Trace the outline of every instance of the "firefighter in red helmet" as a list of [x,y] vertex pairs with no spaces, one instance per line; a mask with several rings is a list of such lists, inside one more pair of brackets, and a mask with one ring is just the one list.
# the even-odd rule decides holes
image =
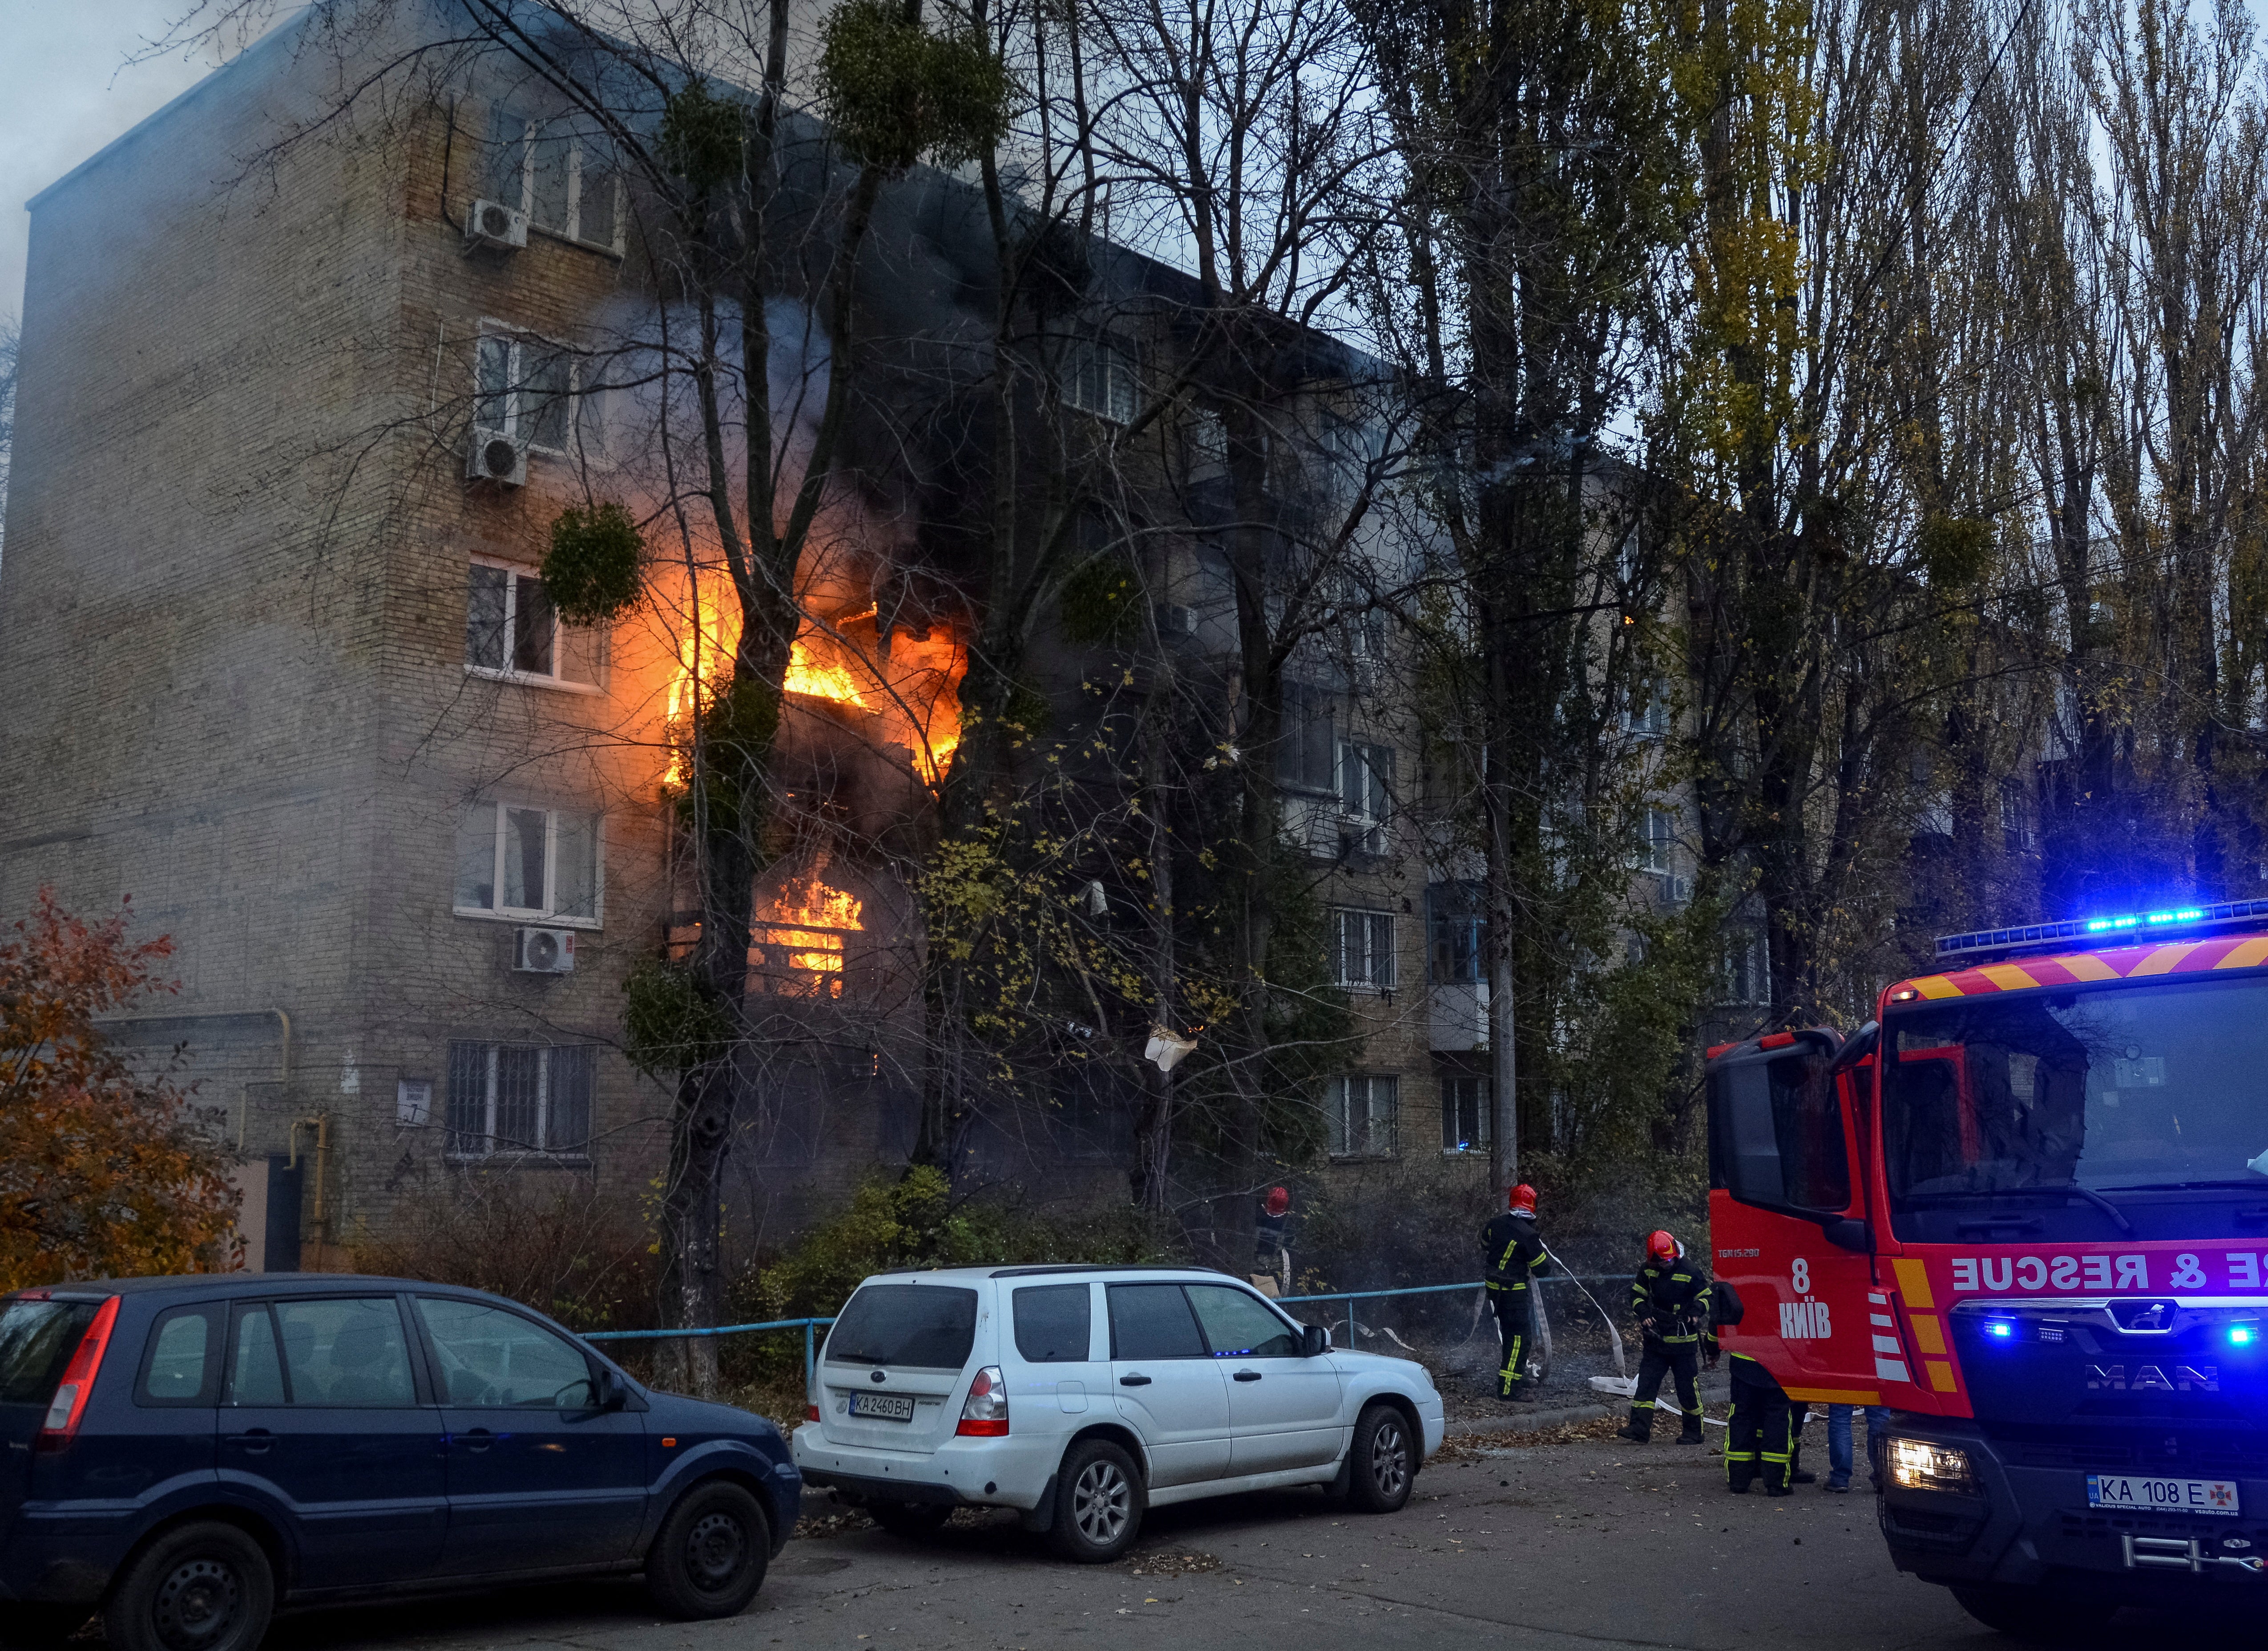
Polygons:
[[1535,1191],[1524,1183],[1509,1190],[1506,1211],[1486,1222],[1480,1235],[1486,1293],[1498,1323],[1504,1357],[1498,1380],[1498,1399],[1507,1403],[1533,1403],[1535,1391],[1525,1369],[1525,1355],[1534,1333],[1531,1279],[1548,1264],[1537,1227]]
[[1679,1443],[1699,1443],[1704,1437],[1697,1377],[1700,1357],[1713,1369],[1719,1354],[1711,1313],[1712,1279],[1704,1266],[1690,1258],[1672,1233],[1659,1228],[1647,1235],[1646,1253],[1634,1278],[1631,1302],[1642,1337],[1641,1360],[1628,1422],[1618,1434],[1638,1443],[1649,1441],[1662,1379],[1674,1374],[1678,1404],[1683,1414]]

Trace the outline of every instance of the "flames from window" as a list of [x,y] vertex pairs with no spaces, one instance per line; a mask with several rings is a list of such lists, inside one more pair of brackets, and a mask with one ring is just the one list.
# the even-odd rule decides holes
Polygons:
[[818,873],[806,877],[789,879],[757,913],[750,960],[752,967],[766,970],[765,983],[776,995],[842,998],[846,935],[863,931],[861,900],[825,882]]
[[[873,608],[821,623],[806,617],[794,643],[783,686],[788,695],[868,714],[876,744],[902,748],[924,781],[938,783],[960,741],[961,712],[957,691],[967,664],[959,641],[941,626],[918,635],[895,630],[886,641],[878,631]],[[677,666],[666,698],[671,756],[664,784],[684,783],[682,741],[688,732],[696,682],[714,683],[729,666],[740,629],[728,584],[704,579],[676,639]]]

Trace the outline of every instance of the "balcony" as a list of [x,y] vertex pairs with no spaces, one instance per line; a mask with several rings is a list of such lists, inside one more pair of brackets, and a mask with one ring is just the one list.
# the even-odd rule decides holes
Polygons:
[[1489,987],[1486,982],[1435,984],[1429,988],[1430,1050],[1438,1052],[1462,1052],[1485,1050],[1489,1045],[1488,1028]]

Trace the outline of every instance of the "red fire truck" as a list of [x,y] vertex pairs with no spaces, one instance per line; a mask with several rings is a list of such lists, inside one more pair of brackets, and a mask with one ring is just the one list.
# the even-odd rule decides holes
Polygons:
[[1727,1348],[1755,1358],[1795,1402],[1888,1406],[1893,1427],[1875,1466],[1880,1522],[1898,1567],[1948,1587],[1980,1621],[2022,1632],[2099,1625],[2110,1607],[2268,1601],[2268,900],[1950,935],[1936,942],[1941,972],[1892,984],[1874,1020],[1846,1039],[1830,1029],[1785,1031],[1711,1051],[1712,1232],[1717,1275],[1734,1282],[1746,1310]]

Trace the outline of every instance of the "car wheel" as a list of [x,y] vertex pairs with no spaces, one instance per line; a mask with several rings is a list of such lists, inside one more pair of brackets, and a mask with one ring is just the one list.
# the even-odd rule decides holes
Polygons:
[[2114,1604],[2052,1594],[2044,1587],[2015,1585],[1952,1586],[1953,1597],[1972,1618],[2010,1637],[2032,1643],[2061,1644],[2099,1635],[2117,1610]]
[[275,1603],[274,1573],[267,1554],[249,1534],[233,1524],[209,1522],[184,1525],[161,1535],[131,1561],[114,1588],[104,1612],[104,1629],[111,1651],[255,1651],[268,1630]]
[[91,1603],[72,1605],[15,1603],[0,1618],[0,1646],[13,1651],[48,1651],[69,1638],[93,1615],[94,1608]]
[[770,1554],[770,1527],[755,1498],[741,1485],[725,1481],[709,1481],[688,1491],[666,1516],[648,1553],[645,1572],[648,1592],[662,1613],[685,1621],[733,1617],[744,1610],[762,1586]]
[[1391,1513],[1404,1507],[1411,1493],[1416,1468],[1416,1447],[1405,1415],[1392,1404],[1373,1404],[1359,1414],[1351,1444],[1350,1493],[1356,1505],[1369,1513]]
[[865,1510],[879,1526],[894,1536],[912,1538],[933,1534],[947,1522],[953,1510],[948,1503],[870,1502],[865,1505]]
[[1122,1447],[1101,1438],[1077,1441],[1065,1456],[1057,1472],[1055,1514],[1049,1534],[1051,1545],[1059,1556],[1081,1563],[1104,1563],[1117,1558],[1130,1546],[1138,1532],[1145,1502],[1138,1470],[1130,1455]]

